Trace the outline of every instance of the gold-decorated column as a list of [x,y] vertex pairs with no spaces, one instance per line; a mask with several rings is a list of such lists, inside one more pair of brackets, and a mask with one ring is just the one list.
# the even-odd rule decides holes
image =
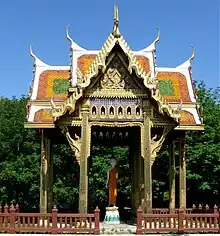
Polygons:
[[152,126],[151,117],[151,109],[150,107],[145,111],[144,112],[144,143],[145,147],[144,166],[144,195],[145,205],[144,209],[146,213],[151,213],[152,211],[152,178],[151,159],[151,124]]
[[[49,209],[48,208],[48,197],[49,197],[49,201],[52,201],[52,186],[49,186],[49,184],[52,185],[52,183],[50,181],[52,177],[53,173],[52,172],[52,161],[50,156],[51,154],[51,143],[49,137],[48,137],[45,129],[42,129],[41,132],[41,161],[40,180],[40,213],[47,213]],[[49,196],[48,194],[48,189],[49,191]]]
[[87,213],[88,205],[88,167],[87,163],[88,159],[90,145],[89,144],[90,140],[89,136],[90,134],[90,129],[88,120],[89,118],[89,105],[85,104],[82,108],[81,112],[82,116],[81,138],[81,147],[80,166],[80,182],[79,201],[79,212],[82,213]]
[[176,170],[175,165],[175,142],[173,141],[172,140],[169,146],[169,179],[169,208],[170,212],[175,212],[175,174]]
[[47,210],[50,214],[52,212],[53,206],[54,205],[53,202],[53,157],[52,146],[53,148],[52,140],[49,140],[48,147],[48,153],[49,151],[48,160],[48,192],[47,196],[48,202]]
[[180,167],[179,168],[179,202],[180,208],[186,209],[186,167],[185,152],[186,144],[185,131],[180,137],[180,148],[179,163]]

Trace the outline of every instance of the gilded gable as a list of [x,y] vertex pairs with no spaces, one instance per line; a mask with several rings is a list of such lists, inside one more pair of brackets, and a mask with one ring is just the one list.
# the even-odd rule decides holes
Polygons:
[[97,77],[93,79],[93,81],[87,90],[86,94],[89,93],[93,97],[132,97],[147,96],[146,89],[142,83],[141,79],[137,78],[135,74],[130,74],[127,68],[127,62],[125,56],[118,53],[113,53],[108,59],[108,64],[104,73],[100,73]]

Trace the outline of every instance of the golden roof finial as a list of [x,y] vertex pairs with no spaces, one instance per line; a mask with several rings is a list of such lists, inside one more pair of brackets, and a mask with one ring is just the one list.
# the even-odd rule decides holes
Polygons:
[[113,31],[112,33],[115,38],[119,38],[121,35],[118,27],[119,23],[119,20],[118,9],[117,5],[114,5],[114,24]]

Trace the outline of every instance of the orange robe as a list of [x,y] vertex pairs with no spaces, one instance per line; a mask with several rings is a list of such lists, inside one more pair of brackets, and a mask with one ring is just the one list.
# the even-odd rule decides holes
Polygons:
[[116,168],[112,168],[109,172],[109,179],[108,183],[109,191],[109,205],[113,205],[114,206],[116,205],[117,189],[117,175],[118,173]]

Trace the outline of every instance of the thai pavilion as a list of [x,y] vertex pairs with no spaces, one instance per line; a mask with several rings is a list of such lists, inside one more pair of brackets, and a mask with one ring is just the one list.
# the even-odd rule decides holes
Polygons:
[[119,29],[118,10],[115,6],[113,28],[100,50],[88,50],[77,45],[70,36],[68,26],[66,30],[66,36],[70,43],[70,65],[64,66],[50,66],[38,58],[30,47],[30,53],[34,60],[34,73],[27,106],[27,120],[24,124],[26,128],[38,129],[41,134],[41,153],[40,212],[45,213],[51,211],[53,204],[53,159],[51,153],[53,143],[63,139],[67,140],[80,167],[79,188],[79,212],[87,212],[88,206],[88,159],[90,155],[91,143],[95,136],[102,132],[109,135],[112,130],[131,132],[136,138],[129,141],[133,157],[131,166],[132,170],[132,206],[135,210],[140,204],[147,213],[152,211],[152,165],[166,138],[170,146],[169,174],[170,178],[170,197],[169,206],[170,210],[175,209],[175,174],[174,147],[178,147],[179,153],[179,207],[186,208],[186,186],[185,131],[204,129],[201,118],[191,72],[191,63],[194,57],[194,51],[187,61],[174,68],[160,67],[156,65],[156,46],[160,38],[159,28],[157,38],[147,47],[137,51],[133,51],[122,36]]

